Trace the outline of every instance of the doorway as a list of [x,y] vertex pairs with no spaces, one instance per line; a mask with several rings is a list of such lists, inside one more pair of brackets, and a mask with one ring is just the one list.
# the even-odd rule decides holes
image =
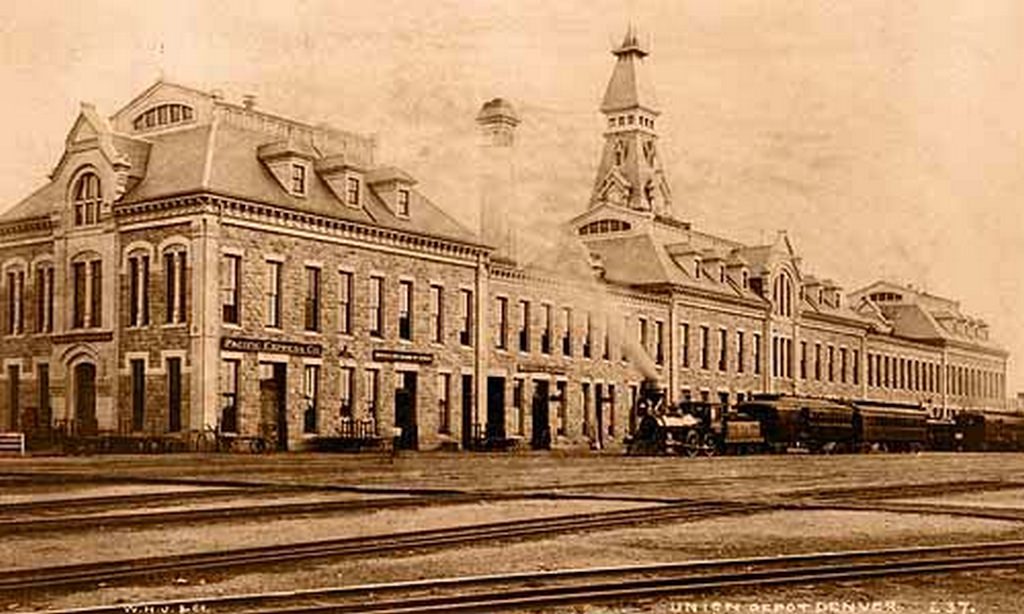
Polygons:
[[10,409],[9,428],[12,432],[19,431],[20,413],[20,365],[9,365],[8,370],[9,394],[9,401],[8,405]]
[[536,449],[549,450],[551,446],[550,413],[550,383],[546,380],[535,380],[532,404],[532,427],[531,448]]
[[270,439],[269,444],[279,451],[286,451],[288,446],[287,393],[287,363],[260,363],[260,404],[261,410],[260,425],[261,433]]
[[495,442],[502,443],[506,440],[505,417],[505,377],[490,376],[487,380],[487,411],[486,440],[490,443]]
[[401,429],[401,434],[397,442],[398,449],[413,450],[418,449],[418,435],[416,415],[417,372],[398,372],[400,386],[395,391],[395,418],[394,423],[396,427]]
[[97,435],[98,427],[96,413],[96,367],[90,363],[82,363],[74,367],[75,417],[80,435]]

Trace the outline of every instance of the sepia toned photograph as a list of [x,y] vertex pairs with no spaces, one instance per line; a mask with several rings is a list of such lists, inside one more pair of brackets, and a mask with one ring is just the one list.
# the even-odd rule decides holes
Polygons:
[[807,0],[502,0],[245,0],[239,1],[9,0],[0,19],[0,333],[0,612],[103,614],[353,613],[756,614],[1024,614],[1024,362],[1024,5],[1013,0]]

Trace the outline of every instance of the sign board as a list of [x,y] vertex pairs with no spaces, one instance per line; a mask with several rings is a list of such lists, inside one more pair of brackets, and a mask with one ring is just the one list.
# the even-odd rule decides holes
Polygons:
[[238,337],[223,337],[221,347],[225,351],[256,352],[286,354],[307,357],[321,357],[323,347],[319,344],[295,342],[282,340],[245,338]]
[[516,364],[517,372],[522,373],[541,373],[555,375],[564,375],[568,373],[568,369],[564,366],[539,363],[526,363],[524,364]]
[[374,349],[372,353],[372,360],[379,362],[403,362],[421,364],[431,364],[434,359],[434,355],[430,353],[405,350]]

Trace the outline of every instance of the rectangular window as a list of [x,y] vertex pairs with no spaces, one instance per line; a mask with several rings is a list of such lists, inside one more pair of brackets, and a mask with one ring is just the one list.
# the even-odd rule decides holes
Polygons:
[[136,432],[144,430],[145,406],[145,362],[140,359],[134,359],[130,361],[131,380],[132,402],[132,430]]
[[665,356],[664,351],[664,324],[660,321],[655,321],[655,349],[654,356],[656,364],[663,365]]
[[179,432],[182,427],[182,397],[181,358],[174,357],[167,359],[168,395],[168,432]]
[[567,307],[562,309],[562,337],[561,341],[562,349],[562,354],[567,357],[572,355],[572,309]]
[[542,323],[541,331],[540,348],[542,354],[550,354],[551,350],[552,306],[547,304],[543,304],[541,309]]
[[[90,305],[91,309],[89,317],[90,325],[94,329],[102,326],[102,261],[95,260],[90,263],[91,279],[91,288]],[[146,321],[148,324],[148,294],[143,292],[144,299]],[[147,259],[146,279],[148,280],[148,261]]]
[[822,359],[821,344],[816,342],[815,347],[815,353],[814,376],[814,380],[821,381],[821,367]]
[[360,202],[360,182],[359,178],[349,177],[346,183],[346,200],[347,204],[354,207],[359,206]]
[[8,272],[8,281],[7,285],[8,291],[8,307],[7,332],[10,334],[20,334],[24,332],[24,298],[25,294],[24,289],[25,275],[24,271]]
[[583,340],[582,354],[584,358],[590,358],[592,355],[592,315],[588,312],[585,319],[585,326]]
[[87,301],[86,290],[86,263],[82,262],[76,262],[72,264],[73,292],[73,305],[72,322],[74,328],[83,328],[85,325],[85,314]]
[[145,286],[142,280],[143,259],[147,260],[149,259],[142,256],[135,256],[128,259],[129,269],[129,326],[139,326],[143,324],[142,309],[142,296]]
[[309,434],[316,433],[318,429],[318,415],[319,375],[319,365],[306,365],[304,368],[304,407],[303,432]]
[[342,334],[351,334],[352,330],[351,326],[352,306],[353,273],[342,270],[339,274],[339,332]]
[[644,352],[650,355],[648,324],[646,318],[639,317],[638,320],[638,337],[639,343]]
[[800,341],[800,360],[799,371],[801,380],[807,378],[807,341]]
[[431,328],[430,335],[431,340],[436,343],[444,343],[444,302],[443,287],[438,285],[432,285],[430,288],[430,323]]
[[870,387],[874,387],[876,378],[875,371],[875,355],[869,352],[866,356],[867,358],[867,385]]
[[460,292],[461,315],[460,313],[461,326],[459,334],[460,344],[464,346],[472,346],[473,307],[474,308],[473,294],[472,290],[462,289]]
[[737,373],[743,373],[745,369],[745,340],[743,331],[737,331]]
[[186,253],[182,251],[173,251],[164,253],[165,293],[166,312],[165,323],[169,324],[177,322],[186,322]]
[[520,352],[529,352],[530,346],[530,302],[522,299],[519,303],[518,341],[518,348]]
[[281,318],[282,284],[282,275],[283,263],[275,261],[267,261],[267,282],[266,293],[267,317],[266,326],[274,328],[282,328]]
[[14,364],[7,367],[8,378],[7,393],[8,391],[9,427],[9,431],[20,431],[20,425],[21,410],[20,405],[20,365]]
[[839,378],[841,383],[846,383],[847,379],[847,348],[840,348],[840,353]]
[[292,193],[296,195],[306,195],[306,166],[299,164],[292,164]]
[[830,382],[834,381],[835,348],[833,346],[829,345],[827,349],[828,353],[827,371],[828,381]]
[[352,367],[344,366],[340,368],[339,383],[339,413],[342,418],[352,418],[354,413],[353,396],[354,387],[355,369]]
[[852,352],[852,383],[856,385],[860,383],[860,355],[859,350],[855,349]]
[[221,279],[222,295],[222,318],[224,323],[233,324],[240,324],[241,296],[240,282],[241,278],[241,257],[237,255],[225,255],[222,259]]
[[34,295],[35,301],[35,332],[41,333],[46,331],[46,324],[45,320],[46,310],[45,306],[46,300],[46,284],[45,273],[46,269],[42,268],[37,268],[35,278],[35,291]]
[[687,368],[691,365],[689,363],[690,345],[690,327],[688,323],[682,323],[680,326],[680,363],[682,367]]
[[414,289],[413,282],[408,280],[400,280],[399,285],[399,319],[398,323],[399,333],[399,338],[403,340],[412,340],[413,336],[413,318],[412,313],[413,307],[413,297]]
[[709,327],[705,326],[700,326],[700,365],[702,369],[709,369]]
[[366,415],[376,423],[378,419],[379,399],[379,371],[375,369],[368,369],[364,371],[364,398],[366,410]]
[[221,379],[221,395],[222,399],[221,414],[218,423],[219,431],[227,433],[236,433],[238,426],[238,388],[239,360],[223,360],[222,364]]
[[373,276],[369,278],[369,327],[370,335],[376,337],[383,337],[384,333],[384,314],[383,277]]
[[306,273],[305,317],[304,322],[306,331],[320,331],[320,308],[321,300],[320,269],[312,266],[306,266]]
[[442,434],[451,434],[451,405],[450,401],[451,393],[451,375],[447,373],[439,373],[437,378],[438,418],[438,432]]
[[761,335],[758,333],[753,333],[753,366],[754,374],[760,374],[762,366],[762,358]]
[[718,371],[727,371],[728,357],[727,351],[728,345],[728,334],[726,329],[723,328],[719,330],[719,348]]
[[45,321],[46,323],[45,332],[52,332],[54,329],[54,295],[55,291],[54,278],[55,273],[53,267],[46,268],[46,288]]
[[409,213],[410,193],[408,189],[399,189],[397,192],[397,212],[399,216],[408,217]]
[[497,322],[496,339],[495,343],[497,348],[502,350],[507,349],[508,331],[508,299],[504,297],[496,297]]

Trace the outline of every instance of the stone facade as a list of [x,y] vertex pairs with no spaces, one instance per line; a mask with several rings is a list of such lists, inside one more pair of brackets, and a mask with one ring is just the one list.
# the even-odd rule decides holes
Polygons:
[[0,367],[0,429],[181,437],[213,430],[275,441],[281,449],[303,449],[325,439],[370,437],[417,449],[487,447],[617,448],[634,427],[633,405],[643,380],[660,382],[673,402],[688,398],[732,405],[757,393],[791,393],[924,404],[938,417],[960,410],[1005,408],[1006,353],[990,341],[985,323],[962,315],[955,301],[881,282],[845,296],[835,283],[811,276],[784,233],[766,245],[747,245],[698,231],[674,213],[670,185],[656,148],[659,112],[642,88],[641,68],[647,54],[631,34],[620,48],[602,108],[609,125],[592,195],[579,197],[587,210],[565,223],[566,236],[550,253],[523,255],[505,209],[515,197],[514,147],[518,116],[507,101],[492,99],[480,114],[483,229],[470,232],[419,193],[405,172],[375,163],[372,138],[287,119],[178,85],[158,83],[106,120],[85,104],[48,184],[0,216]]

